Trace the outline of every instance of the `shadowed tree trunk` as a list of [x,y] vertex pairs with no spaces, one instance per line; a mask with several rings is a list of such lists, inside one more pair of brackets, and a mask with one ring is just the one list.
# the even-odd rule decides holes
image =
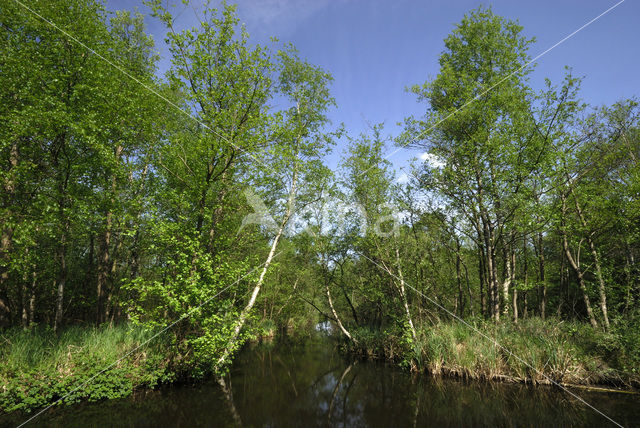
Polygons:
[[485,291],[487,287],[486,276],[486,270],[484,260],[485,260],[484,251],[484,247],[480,244],[478,247],[478,265],[480,288],[480,305],[481,313],[484,318],[487,318],[488,314],[487,312],[486,305]]
[[598,325],[592,310],[587,290],[582,271],[581,271],[580,267],[574,258],[569,248],[566,231],[564,225],[564,216],[566,212],[566,199],[564,195],[561,196],[562,204],[562,219],[563,223],[561,229],[563,240],[563,247],[567,260],[577,276],[579,286],[582,293],[584,302],[588,317],[592,327],[597,328]]
[[602,314],[605,331],[608,331],[610,327],[608,316],[607,306],[606,289],[601,267],[600,259],[593,240],[593,233],[588,232],[588,224],[582,210],[572,186],[570,188],[571,193],[572,193],[577,213],[582,225],[586,231],[586,239],[593,257],[596,271],[596,276],[598,280],[598,289],[600,300],[600,307]]
[[30,289],[29,310],[29,325],[32,325],[35,321],[35,316],[36,296],[37,274],[35,263],[32,267],[32,280]]
[[[111,195],[109,199],[109,206],[105,218],[105,226],[100,248],[100,253],[98,266],[97,289],[97,296],[96,319],[97,323],[101,323],[106,321],[108,316],[108,301],[111,295],[108,282],[112,272],[112,266],[115,266],[111,259],[111,242],[113,231],[113,208],[115,204],[116,191],[117,187],[117,178],[115,172],[110,177],[111,185]],[[115,163],[119,164],[123,148],[122,144],[118,144],[114,151]]]
[[[10,324],[11,312],[8,294],[9,271],[6,266],[9,260],[12,243],[12,237],[13,231],[6,223],[6,218],[0,218],[0,313],[0,326],[6,325]],[[14,179],[12,175],[18,164],[19,157],[17,141],[13,141],[11,145],[9,156],[9,170],[6,172],[8,177],[3,184],[5,195],[10,202],[14,196],[15,186]]]
[[543,320],[546,318],[547,289],[545,275],[545,261],[542,232],[538,232],[538,243],[536,247],[538,254],[538,271],[539,279],[540,283],[539,290],[541,294],[540,301],[540,315]]

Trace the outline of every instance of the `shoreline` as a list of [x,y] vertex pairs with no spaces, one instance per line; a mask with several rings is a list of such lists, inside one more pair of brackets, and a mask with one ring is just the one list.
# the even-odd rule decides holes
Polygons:
[[346,353],[351,356],[357,361],[369,361],[375,363],[395,366],[405,370],[416,376],[426,376],[432,378],[442,378],[459,380],[468,383],[502,383],[519,384],[536,387],[540,386],[556,388],[576,388],[601,393],[618,393],[636,395],[640,395],[640,381],[636,380],[633,381],[634,385],[617,386],[612,379],[608,381],[596,383],[559,382],[546,379],[535,379],[512,376],[504,374],[495,374],[491,376],[479,375],[474,375],[446,366],[442,366],[437,370],[428,368],[416,369],[407,369],[399,365],[397,360],[392,360],[378,357],[374,358],[368,358],[356,353],[348,352]]
[[[17,412],[28,414],[65,397],[57,406],[127,397],[134,394],[191,384],[213,379],[210,373],[197,374],[195,366],[175,364],[183,358],[170,348],[154,345],[140,350],[98,376],[92,371],[99,361],[114,361],[129,350],[134,349],[149,333],[130,325],[76,328],[56,338],[57,342],[43,355],[29,357],[29,346],[20,344],[20,338],[35,348],[52,339],[46,332],[30,331],[3,332],[3,338],[8,344],[0,370],[0,415],[7,415]],[[354,359],[393,365],[418,376],[443,377],[470,382],[520,383],[524,385],[572,388],[601,393],[640,394],[640,376],[613,368],[601,355],[583,353],[556,330],[549,337],[562,339],[564,350],[553,342],[540,342],[537,347],[525,342],[518,344],[527,331],[540,326],[506,327],[505,339],[511,339],[518,354],[536,357],[538,361],[547,361],[539,370],[525,367],[491,347],[482,347],[476,335],[457,330],[453,325],[445,324],[431,327],[421,333],[419,342],[411,346],[399,336],[387,331],[375,333],[360,331],[358,348],[341,337],[328,335],[340,353]],[[259,335],[246,342],[246,346],[286,339],[303,342],[308,336],[303,334],[272,333]],[[92,379],[85,389],[74,390],[78,383]],[[492,326],[498,332],[504,326]],[[553,360],[554,354],[563,357]],[[554,353],[546,355],[553,348]]]
[[[437,377],[444,376],[468,380],[491,381],[580,388],[603,392],[619,392],[640,393],[640,377],[634,355],[621,345],[616,344],[614,335],[597,331],[586,325],[577,323],[556,323],[552,318],[546,321],[532,318],[518,324],[505,323],[497,324],[478,320],[478,328],[489,333],[496,343],[491,343],[474,331],[453,323],[443,323],[419,326],[417,341],[409,340],[406,334],[396,329],[382,330],[372,330],[366,327],[352,330],[358,344],[343,339],[341,349],[356,358],[375,360],[397,365],[411,372]],[[600,346],[606,340],[610,341],[608,347]]]

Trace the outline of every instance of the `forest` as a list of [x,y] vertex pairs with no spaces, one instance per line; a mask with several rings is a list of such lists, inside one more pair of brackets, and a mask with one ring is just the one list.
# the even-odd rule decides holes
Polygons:
[[[142,15],[127,12],[109,13],[99,0],[8,2],[0,4],[0,412],[31,411],[48,405],[127,396],[135,390],[214,377],[222,384],[239,350],[247,343],[282,336],[305,337],[326,321],[334,328],[345,354],[397,364],[409,371],[476,379],[636,388],[640,387],[640,110],[634,94],[611,105],[589,105],[581,99],[580,81],[567,66],[564,79],[536,89],[530,84],[532,39],[524,37],[521,25],[483,8],[470,10],[443,41],[438,74],[426,82],[406,82],[425,113],[406,117],[399,135],[388,135],[381,123],[359,136],[327,117],[334,107],[331,72],[308,62],[293,45],[274,40],[270,45],[255,44],[241,25],[234,5],[206,8],[197,27],[177,31],[174,11],[158,0],[145,2],[168,31],[166,41],[154,41],[146,31]],[[407,182],[399,182],[387,152],[407,148],[423,152],[425,161],[415,160]],[[166,43],[171,56],[169,72],[159,76],[156,43]],[[333,151],[341,156],[338,169],[328,168],[325,157]]]

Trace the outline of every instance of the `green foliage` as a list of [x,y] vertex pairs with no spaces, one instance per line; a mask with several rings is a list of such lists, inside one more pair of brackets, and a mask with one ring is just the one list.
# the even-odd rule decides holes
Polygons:
[[608,383],[619,386],[637,384],[640,379],[632,367],[637,367],[637,345],[635,333],[620,333],[614,335],[597,331],[582,323],[561,321],[554,319],[544,320],[532,318],[514,324],[506,322],[497,325],[479,320],[471,323],[477,331],[456,321],[420,325],[418,339],[414,345],[404,341],[400,330],[374,330],[367,328],[354,329],[354,334],[358,338],[359,346],[349,348],[350,352],[366,358],[395,361],[402,367],[416,371],[426,371],[436,375],[451,375],[474,379],[507,379],[537,383],[561,382],[587,384]]
[[153,251],[161,262],[155,272],[149,271],[146,277],[141,277],[123,285],[123,290],[131,297],[127,304],[131,318],[151,330],[162,328],[171,320],[178,321],[172,328],[177,347],[192,350],[193,354],[191,361],[184,361],[185,365],[192,365],[206,371],[228,345],[232,332],[233,321],[237,318],[238,312],[233,303],[242,298],[247,284],[256,279],[256,275],[246,275],[249,270],[247,263],[235,262],[223,253],[212,254],[203,249],[197,237],[189,237],[179,223],[159,222],[153,225],[152,240]]
[[353,329],[353,333],[359,343],[356,345],[350,345],[349,351],[361,357],[376,360],[383,360],[396,361],[402,363],[406,357],[411,358],[411,348],[402,337],[402,329],[389,327],[389,328],[382,330],[369,327],[362,327]]
[[[430,161],[415,165],[409,184],[397,183],[384,153],[388,139],[380,125],[348,142],[340,171],[334,173],[323,162],[344,129],[328,130],[332,75],[305,60],[293,46],[263,46],[253,43],[239,21],[234,5],[206,6],[196,27],[176,31],[172,7],[159,0],[148,0],[153,15],[166,27],[171,66],[165,78],[157,77],[155,48],[139,14],[109,13],[98,0],[36,1],[28,5],[74,38],[67,36],[13,1],[3,5],[0,20],[0,327],[6,346],[0,347],[0,403],[5,411],[38,408],[91,381],[63,401],[96,400],[124,396],[139,387],[153,387],[185,375],[196,379],[227,370],[234,354],[249,340],[282,332],[303,336],[330,318],[351,341],[346,349],[362,356],[393,360],[410,369],[481,378],[512,377],[540,382],[539,370],[557,381],[637,383],[640,350],[640,253],[640,134],[638,102],[631,99],[591,110],[579,100],[580,81],[568,70],[563,83],[536,90],[530,86],[529,40],[519,24],[482,7],[469,12],[445,40],[437,76],[410,89],[426,105],[423,117],[409,117],[396,143],[427,151]],[[274,219],[269,225],[246,223],[253,210],[243,193],[250,186]],[[442,308],[467,320],[531,364],[532,368],[461,324],[444,321]],[[163,329],[162,335],[103,373],[97,372]]]
[[[48,328],[36,328],[26,331],[19,329],[5,332],[1,337],[3,344],[0,354],[3,364],[0,368],[0,378],[4,386],[0,394],[0,407],[5,413],[17,410],[29,411],[48,405],[64,397],[60,404],[69,404],[81,401],[97,401],[128,396],[137,388],[153,388],[161,384],[173,381],[176,376],[168,363],[174,355],[167,354],[163,340],[136,349],[152,336],[152,332],[139,327],[122,325],[115,327],[104,326],[99,328],[74,327],[64,330],[58,337]],[[103,370],[129,352],[132,354],[103,372]]]
[[622,371],[634,373],[636,376],[640,375],[640,312],[637,311],[624,318],[615,321],[613,331],[615,335],[617,344],[617,349],[613,349],[610,355],[617,359],[617,364]]

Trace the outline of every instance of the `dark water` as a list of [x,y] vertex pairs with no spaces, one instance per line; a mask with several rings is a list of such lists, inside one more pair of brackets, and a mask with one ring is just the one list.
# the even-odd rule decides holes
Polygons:
[[[302,344],[283,343],[248,347],[239,355],[227,384],[232,394],[225,394],[217,383],[211,382],[189,387],[177,387],[141,394],[131,398],[53,409],[35,419],[29,426],[74,427],[149,427],[234,426],[240,423],[249,427],[309,426],[380,427],[425,426],[501,426],[510,427],[543,426],[548,427],[571,426],[614,426],[603,417],[566,393],[547,388],[491,383],[469,383],[448,379],[435,379],[424,376],[416,377],[390,366],[363,362],[352,364],[338,353],[329,339],[315,339]],[[577,390],[577,394],[604,413],[624,426],[640,426],[640,395],[594,393]],[[28,418],[13,414],[10,418],[0,419],[0,425],[15,426]]]

